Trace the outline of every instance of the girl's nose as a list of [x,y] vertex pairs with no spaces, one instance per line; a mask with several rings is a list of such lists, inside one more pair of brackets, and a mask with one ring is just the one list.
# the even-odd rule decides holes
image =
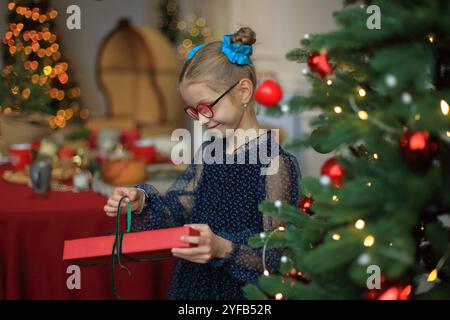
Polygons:
[[209,123],[210,122],[210,118],[208,118],[204,116],[201,114],[199,114],[199,120],[201,124],[201,125],[205,125]]

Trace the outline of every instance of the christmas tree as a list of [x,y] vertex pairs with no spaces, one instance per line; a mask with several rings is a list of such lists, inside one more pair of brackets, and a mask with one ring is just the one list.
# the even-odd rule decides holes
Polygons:
[[57,15],[57,10],[48,7],[48,1],[41,0],[18,0],[8,2],[8,20],[7,29],[3,38],[3,56],[4,66],[1,73],[0,94],[0,101],[1,111],[5,114],[20,114],[26,112],[38,112],[52,115],[49,120],[49,124],[53,129],[65,127],[67,122],[76,119],[86,119],[90,113],[85,109],[81,108],[80,101],[80,89],[74,81],[67,60],[63,57],[59,41],[60,35],[55,29],[55,19]]
[[158,27],[161,33],[165,34],[167,38],[172,42],[170,43],[176,44],[179,35],[179,31],[178,27],[179,19],[178,2],[174,0],[163,0],[159,2],[160,15],[158,23]]
[[175,45],[181,61],[185,61],[189,53],[191,48],[203,43],[213,41],[211,30],[207,25],[206,19],[200,15],[192,12],[187,15],[185,19],[179,17],[179,4],[177,0],[162,0],[159,5],[160,11],[160,16],[158,24],[158,27],[161,33],[165,34],[168,39]]
[[304,36],[298,47],[287,54],[287,59],[309,65],[303,72],[313,87],[307,96],[296,96],[281,107],[267,109],[271,115],[317,110],[321,110],[311,123],[314,129],[311,135],[297,137],[288,147],[311,147],[322,153],[334,152],[334,156],[324,163],[319,178],[303,177],[300,184],[305,196],[295,208],[280,202],[261,204],[261,211],[284,222],[285,226],[270,233],[252,236],[251,246],[280,250],[280,271],[271,274],[266,270],[256,285],[248,283],[244,289],[249,299],[417,299],[450,298],[450,272],[448,215],[450,211],[450,120],[449,116],[450,86],[450,2],[443,0],[380,0],[361,2],[349,1],[343,10],[334,14],[338,29],[328,33]]

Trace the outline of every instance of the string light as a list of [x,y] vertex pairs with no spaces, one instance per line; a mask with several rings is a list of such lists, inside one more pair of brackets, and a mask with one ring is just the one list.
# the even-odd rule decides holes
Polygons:
[[333,195],[332,198],[333,201],[338,202],[339,200],[339,199],[337,195]]
[[358,117],[362,120],[367,120],[368,118],[368,113],[366,111],[360,110],[358,113]]
[[371,187],[372,183],[371,182],[367,182],[366,185],[369,187]]
[[362,97],[366,96],[366,92],[363,88],[359,88],[358,93],[361,97]]
[[448,103],[444,100],[441,100],[440,103],[441,110],[444,115],[448,115],[449,111],[449,107]]
[[420,120],[421,119],[421,115],[420,114],[416,114],[414,117],[416,121]]
[[435,37],[435,35],[433,34],[429,34],[427,37],[429,42],[432,43],[434,43]]
[[334,112],[338,114],[342,113],[343,110],[342,109],[340,106],[335,106],[334,108]]
[[277,293],[275,296],[276,300],[281,300],[283,298],[283,294],[281,293]]
[[332,235],[332,239],[337,241],[340,240],[341,236],[338,234],[336,233]]
[[[262,260],[264,272],[264,275],[268,276],[269,273],[266,267],[266,261],[265,263],[266,257],[266,252],[269,241],[272,236],[277,232],[284,231],[284,227],[280,226],[280,227],[270,232],[270,233],[266,238],[265,232],[260,233],[260,238],[264,240],[265,239],[262,252]],[[281,212],[281,201],[279,200],[275,200],[275,205],[278,209],[278,213],[280,216]]]
[[438,271],[439,270],[435,269],[431,271],[427,278],[427,282],[432,282],[436,281],[436,280],[438,276]]
[[43,71],[46,76],[48,76],[52,73],[53,69],[51,66],[48,66],[44,67]]
[[378,160],[378,155],[379,154],[375,153],[374,152],[373,157],[375,160]]
[[364,220],[360,219],[356,221],[355,226],[357,229],[361,230],[365,227],[365,223]]
[[375,238],[371,235],[368,235],[364,240],[363,244],[365,245],[363,246],[369,247],[373,246],[374,242],[375,242]]
[[332,83],[332,80],[327,80],[326,83],[328,85],[332,85],[333,81]]
[[206,24],[206,19],[204,18],[198,18],[196,22],[196,25],[199,27],[204,27]]

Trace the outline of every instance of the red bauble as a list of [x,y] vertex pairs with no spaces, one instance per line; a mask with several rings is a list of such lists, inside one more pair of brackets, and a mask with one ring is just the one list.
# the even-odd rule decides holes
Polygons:
[[405,286],[393,286],[385,290],[377,290],[373,289],[368,291],[367,296],[368,299],[373,300],[408,300],[411,293],[412,287],[411,285],[407,285]]
[[417,131],[407,130],[402,133],[400,140],[399,146],[400,150],[400,153],[411,168],[416,171],[425,171],[430,165],[432,161],[437,153],[439,145],[438,140],[434,137],[432,137],[428,131]]
[[331,158],[324,163],[321,169],[321,174],[329,177],[336,187],[338,187],[342,186],[343,176],[344,178],[345,172],[345,171],[341,165],[337,162],[336,158]]
[[314,53],[308,58],[308,66],[310,69],[312,71],[319,74],[319,75],[322,79],[333,72],[332,66],[330,64],[328,60],[328,56],[326,54]]
[[308,214],[309,215],[313,215],[313,213],[310,207],[311,207],[312,202],[313,202],[312,198],[308,197],[305,197],[299,201],[298,206],[300,210]]
[[258,103],[264,106],[269,107],[275,106],[279,103],[283,96],[283,92],[281,87],[278,83],[274,81],[269,79],[260,84],[255,93],[255,98]]
[[304,276],[302,272],[298,271],[294,268],[289,271],[285,273],[285,277],[298,280],[300,282],[307,284],[311,281],[310,280]]

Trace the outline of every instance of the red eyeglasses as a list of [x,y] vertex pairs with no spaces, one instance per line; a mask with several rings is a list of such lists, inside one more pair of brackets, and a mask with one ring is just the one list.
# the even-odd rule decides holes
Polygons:
[[184,110],[192,119],[197,120],[199,119],[199,114],[200,114],[205,117],[210,119],[213,118],[214,114],[213,109],[214,105],[216,104],[240,82],[238,81],[220,96],[213,102],[210,104],[203,103],[196,106],[195,108],[190,106],[187,106]]

